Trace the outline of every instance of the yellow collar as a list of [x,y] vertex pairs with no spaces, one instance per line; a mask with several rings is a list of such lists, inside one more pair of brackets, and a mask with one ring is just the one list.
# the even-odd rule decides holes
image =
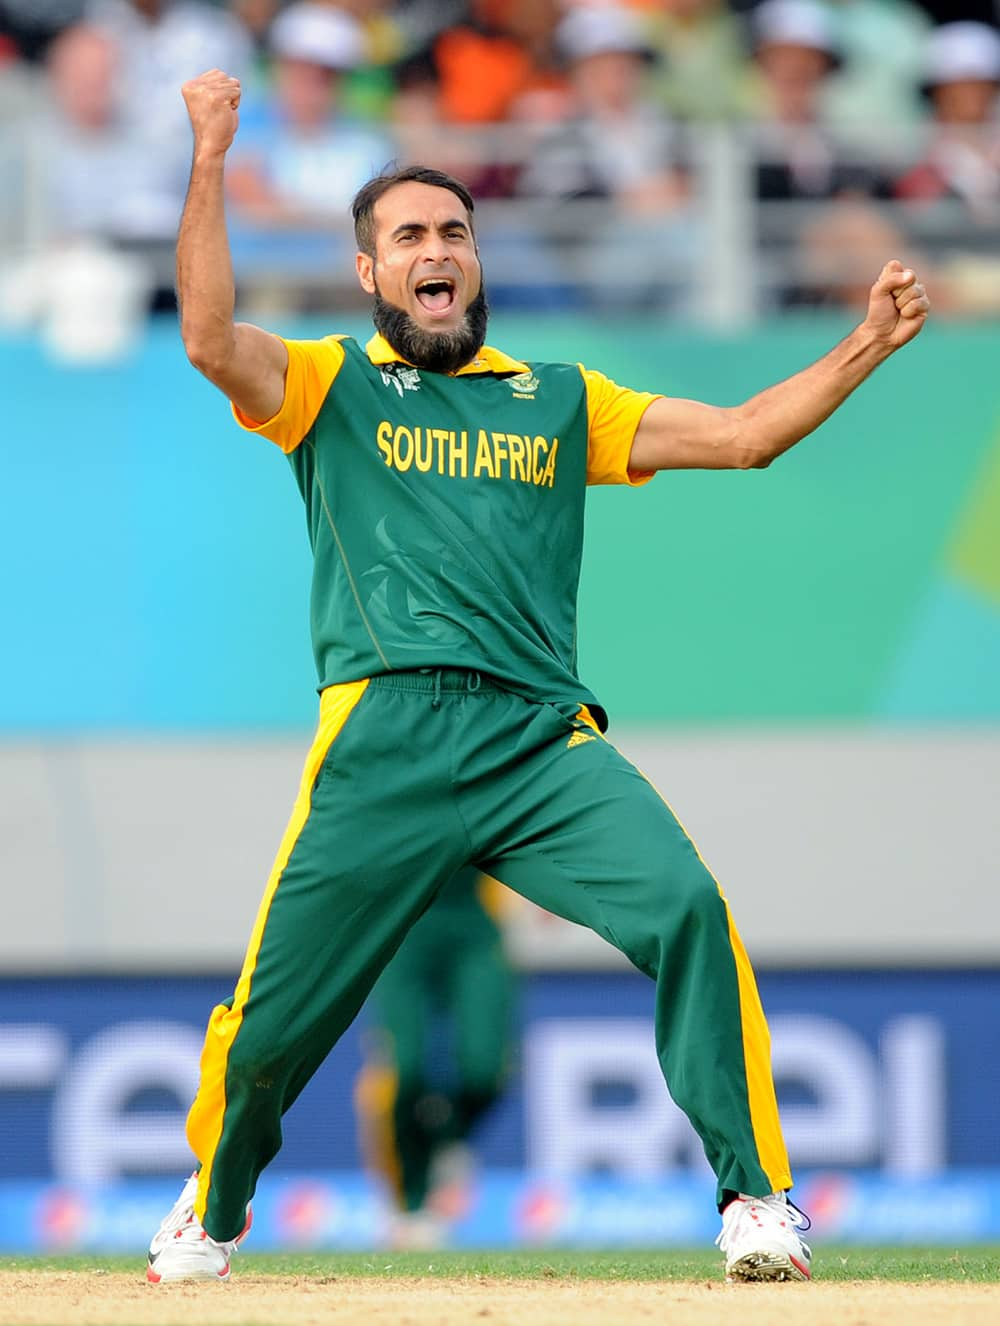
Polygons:
[[[525,373],[529,371],[527,365],[494,348],[484,345],[478,353],[477,357],[450,376],[492,373],[496,374]],[[376,333],[365,346],[366,354],[373,365],[379,366],[393,362],[407,363],[384,338],[381,334]]]

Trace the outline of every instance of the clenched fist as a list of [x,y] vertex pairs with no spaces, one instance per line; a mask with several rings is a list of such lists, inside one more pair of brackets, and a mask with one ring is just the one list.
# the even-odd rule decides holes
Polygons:
[[930,305],[924,286],[918,280],[912,269],[907,269],[897,260],[891,260],[885,266],[873,286],[870,295],[866,322],[873,332],[894,351],[917,335],[926,321]]
[[196,154],[223,155],[231,145],[239,124],[238,109],[241,93],[240,81],[214,68],[185,83],[182,91],[194,133]]

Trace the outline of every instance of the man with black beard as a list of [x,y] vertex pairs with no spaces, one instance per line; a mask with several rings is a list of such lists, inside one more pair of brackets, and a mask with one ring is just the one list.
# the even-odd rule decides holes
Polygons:
[[191,362],[230,397],[238,423],[273,440],[288,456],[305,502],[314,560],[312,632],[320,683],[319,724],[290,821],[269,878],[234,995],[211,1013],[187,1135],[199,1164],[151,1243],[149,1280],[223,1279],[250,1222],[249,1205],[258,1176],[280,1147],[282,1116],[351,1021],[404,936],[455,873],[471,864],[549,910],[597,931],[655,981],[655,1044],[671,1093],[698,1133],[715,1173],[727,1277],[744,1280],[809,1279],[810,1251],[797,1232],[804,1219],[784,1195],[792,1180],[775,1103],[767,1030],[751,968],[719,886],[673,813],[645,778],[603,738],[607,717],[576,671],[576,603],[587,483],[646,483],[659,469],[764,467],[820,424],[877,366],[921,330],[930,304],[914,273],[892,259],[874,281],[864,321],[820,361],[732,409],[631,391],[580,365],[525,363],[485,344],[486,310],[470,195],[459,181],[427,167],[412,167],[372,179],[354,199],[358,281],[376,302],[377,333],[363,348],[347,336],[295,342],[233,320],[234,291],[223,209],[224,159],[236,133],[240,83],[215,69],[183,87],[195,141],[191,180],[177,248],[182,338]]
[[372,279],[375,291],[371,310],[375,328],[388,344],[393,347],[406,362],[432,372],[453,373],[471,360],[484,342],[489,312],[485,288],[481,288],[465,311],[464,319],[455,330],[430,331],[419,326],[406,310],[386,301],[379,290],[373,266]]

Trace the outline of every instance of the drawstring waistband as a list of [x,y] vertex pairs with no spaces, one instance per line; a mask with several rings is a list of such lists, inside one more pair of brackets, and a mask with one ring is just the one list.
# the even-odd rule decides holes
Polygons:
[[462,693],[473,694],[483,691],[501,691],[507,689],[493,678],[476,670],[450,667],[427,667],[411,670],[403,670],[372,676],[370,685],[379,688],[425,692],[431,695],[431,707],[436,710],[441,707],[442,695],[446,693]]
[[[523,696],[523,692],[515,689],[488,673],[477,670],[445,666],[405,669],[373,675],[366,684],[372,688],[426,693],[430,698],[431,706],[434,710],[440,709],[445,694],[483,695],[498,694]],[[608,722],[606,712],[592,701],[582,710],[580,700],[546,701],[539,699],[537,703],[551,703],[563,713],[575,728],[582,723],[602,734],[607,730]]]

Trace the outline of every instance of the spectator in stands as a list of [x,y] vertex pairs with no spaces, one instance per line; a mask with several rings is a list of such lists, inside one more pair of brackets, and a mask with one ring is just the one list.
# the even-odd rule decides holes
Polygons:
[[[122,131],[145,144],[145,151],[154,159],[161,183],[171,182],[174,195],[170,205],[173,217],[178,218],[184,201],[192,142],[183,101],[177,94],[177,88],[206,67],[231,68],[237,76],[246,76],[252,57],[252,42],[245,28],[230,12],[204,0],[86,0],[86,22],[109,33],[119,53],[113,84],[116,114]],[[172,258],[167,254],[158,255],[156,309],[174,310]],[[176,234],[176,219],[170,233]]]
[[231,70],[236,77],[245,77],[252,59],[252,42],[248,31],[231,12],[202,0],[87,0],[86,15],[89,22],[110,32],[122,53],[115,85],[120,113],[124,121],[138,124],[158,141],[158,151],[179,153],[189,165],[190,137],[184,105],[176,89],[200,71],[212,66]]
[[526,115],[526,100],[552,94],[561,97],[566,87],[559,70],[552,38],[559,18],[557,0],[469,0],[470,19],[438,33],[430,53],[437,73],[443,119],[456,124],[493,124]]
[[925,89],[932,106],[931,136],[923,159],[896,182],[895,196],[912,203],[932,204],[947,198],[960,201],[969,219],[995,227],[1000,221],[1000,127],[996,115],[1000,90],[1000,33],[986,25],[969,21],[942,25],[933,32],[928,40]]
[[860,145],[892,161],[894,166],[913,151],[926,113],[917,89],[923,71],[924,49],[932,21],[914,0],[827,0],[833,16],[843,64],[830,78],[824,94],[824,111],[842,139]]
[[529,153],[537,125],[564,118],[570,107],[570,90],[553,44],[557,15],[556,0],[472,0],[468,17],[436,33],[427,45],[413,49],[397,70],[398,89],[393,115],[406,160],[419,160],[461,177],[476,199],[507,198],[515,193],[520,164]]
[[227,179],[231,205],[234,261],[245,279],[256,273],[269,277],[304,278],[310,273],[338,271],[346,246],[355,251],[349,224],[349,203],[359,187],[397,153],[394,142],[378,128],[340,114],[338,99],[343,75],[365,63],[366,51],[362,27],[343,10],[311,0],[298,0],[280,13],[270,31],[269,50],[273,59],[271,96],[248,105]]
[[997,117],[1000,94],[1000,34],[992,26],[973,22],[957,22],[934,29],[928,42],[925,90],[933,107],[929,141],[922,159],[896,182],[896,193],[909,217],[919,213],[925,228],[933,221],[942,284],[953,310],[967,315],[996,317],[1000,312],[1000,266],[996,242],[1000,220],[1000,122]]
[[977,254],[969,260],[951,258],[939,265],[918,249],[913,240],[881,206],[864,199],[847,199],[828,205],[808,221],[799,232],[794,274],[798,284],[785,301],[785,307],[845,311],[853,314],[866,307],[871,273],[883,253],[891,251],[910,264],[919,263],[919,270],[934,278],[935,310],[947,317],[996,316],[1000,309],[1000,264],[985,262]]
[[[535,143],[519,182],[523,196],[553,200],[605,200],[613,206],[601,209],[577,228],[589,249],[588,261],[597,272],[608,273],[604,302],[620,302],[632,308],[645,299],[662,300],[665,286],[690,270],[692,233],[686,208],[690,190],[675,129],[645,96],[644,78],[652,53],[642,24],[634,13],[621,8],[587,7],[573,8],[557,29],[557,43],[567,60],[574,98],[572,115]],[[629,288],[620,255],[624,249],[633,254],[627,270],[642,271],[642,286]]]
[[186,183],[186,170],[175,170],[175,157],[161,155],[137,126],[122,122],[115,95],[122,55],[109,33],[81,23],[66,30],[50,45],[47,62],[49,94],[46,118],[35,126],[44,232],[35,236],[40,251],[28,257],[5,287],[9,313],[12,299],[22,321],[41,321],[51,344],[67,355],[98,358],[125,349],[160,288],[167,303],[173,300],[173,249]]
[[[394,67],[407,49],[407,40],[401,14],[390,0],[312,0],[318,5],[345,13],[360,26],[365,53],[362,62],[350,70],[342,71],[337,100],[340,107],[354,118],[381,120],[387,119],[395,92]],[[229,0],[230,6],[251,31],[266,70],[269,54],[269,40],[271,27],[281,10],[287,7],[289,0]]]
[[687,180],[678,166],[677,134],[644,94],[644,74],[653,55],[642,25],[630,11],[618,7],[580,7],[572,9],[556,31],[557,44],[566,57],[573,95],[572,114],[537,144],[522,176],[521,191],[533,197],[617,199],[631,210],[668,210],[687,196]]
[[122,73],[122,50],[108,32],[82,23],[66,30],[51,44],[47,63],[52,104],[51,117],[43,129],[45,139],[41,154],[46,176],[47,213],[59,239],[86,236],[173,249],[186,185],[186,169],[171,156],[160,158],[141,126],[122,118],[116,92]]
[[754,53],[761,79],[761,116],[757,124],[757,195],[764,200],[829,199],[845,193],[882,194],[887,186],[879,174],[864,164],[849,159],[823,114],[823,97],[831,74],[841,66],[842,58],[829,12],[813,0],[764,0],[753,13],[752,30]]
[[382,132],[341,115],[338,100],[343,75],[365,63],[366,51],[362,27],[344,11],[312,0],[300,0],[279,14],[272,27],[268,44],[272,59],[272,97],[248,111],[241,130],[242,148],[233,161],[229,177],[231,199],[245,215],[271,223],[329,222],[333,217],[347,222],[350,201],[361,184],[393,155],[393,145]]
[[455,123],[445,117],[440,77],[432,50],[428,48],[411,55],[397,64],[395,75],[397,87],[390,114],[393,131],[399,145],[400,160],[406,163],[424,162],[464,180],[477,200],[511,195],[525,141],[518,137],[515,160],[509,161],[501,125],[469,126]]
[[651,80],[655,97],[672,119],[706,121],[747,117],[753,109],[753,80],[742,24],[724,0],[655,0],[650,10],[649,33],[651,45],[660,57]]
[[[854,312],[867,306],[872,270],[878,270],[882,254],[891,252],[907,263],[915,261],[912,244],[884,210],[868,199],[842,199],[826,206],[806,221],[797,234],[795,252],[783,301],[784,307],[849,310]],[[921,258],[921,271],[927,270],[931,265]]]

